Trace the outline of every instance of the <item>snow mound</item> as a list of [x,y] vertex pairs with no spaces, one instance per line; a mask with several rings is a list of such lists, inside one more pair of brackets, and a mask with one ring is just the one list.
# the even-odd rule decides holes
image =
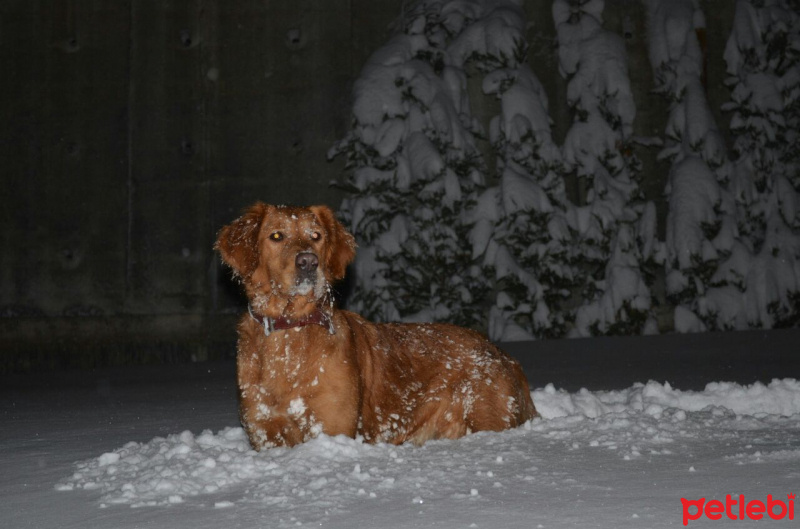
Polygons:
[[628,389],[618,391],[590,392],[584,389],[574,394],[555,389],[552,384],[531,393],[537,409],[544,419],[573,416],[595,418],[606,414],[641,413],[658,416],[668,408],[691,412],[701,411],[710,407],[723,408],[737,415],[773,415],[790,416],[800,414],[800,382],[794,379],[777,379],[766,385],[761,383],[745,386],[728,382],[712,382],[702,392],[674,390],[668,383],[662,384],[651,381],[646,384],[639,383]]
[[60,490],[71,490],[77,488],[104,491],[104,502],[128,504],[135,506],[182,503],[184,497],[217,492],[222,489],[265,474],[277,466],[273,462],[259,457],[250,447],[242,428],[228,428],[215,434],[207,430],[196,436],[187,431],[164,438],[158,437],[147,443],[132,442],[112,452],[103,454],[97,458],[77,464],[77,469],[71,478],[56,486]]
[[[623,390],[569,393],[549,385],[531,393],[542,416],[513,431],[477,433],[458,440],[431,441],[422,447],[366,444],[360,439],[324,436],[294,448],[278,448],[259,453],[250,449],[242,428],[227,428],[215,434],[208,430],[196,435],[187,431],[141,443],[133,442],[93,459],[76,463],[75,473],[56,485],[57,491],[86,490],[99,494],[99,506],[126,505],[133,507],[164,506],[190,502],[217,509],[254,505],[265,507],[278,528],[325,520],[372,504],[377,512],[384,505],[446,504],[456,512],[477,514],[491,502],[508,500],[512,496],[534,497],[560,486],[579,487],[567,474],[571,467],[565,459],[629,461],[665,458],[668,465],[684,465],[686,446],[714,443],[725,447],[712,455],[723,465],[741,465],[765,462],[791,463],[800,459],[800,381],[786,379],[746,386],[722,382],[709,384],[703,392],[681,391],[653,381]],[[781,446],[756,446],[767,429],[782,440]]]

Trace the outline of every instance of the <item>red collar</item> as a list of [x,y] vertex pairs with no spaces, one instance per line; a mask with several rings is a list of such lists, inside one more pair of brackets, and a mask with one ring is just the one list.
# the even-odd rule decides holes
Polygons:
[[304,317],[296,319],[291,319],[284,317],[280,317],[276,319],[262,316],[254,313],[248,304],[248,311],[252,319],[264,327],[264,331],[266,336],[277,330],[283,330],[301,327],[314,324],[323,326],[328,330],[330,334],[335,334],[335,329],[331,317],[319,309]]

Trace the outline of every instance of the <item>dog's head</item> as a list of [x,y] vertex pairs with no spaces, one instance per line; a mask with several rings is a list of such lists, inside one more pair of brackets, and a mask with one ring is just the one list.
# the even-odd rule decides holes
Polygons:
[[330,284],[344,277],[346,268],[355,256],[355,240],[337,220],[332,210],[325,206],[297,207],[272,206],[259,202],[252,206],[240,217],[220,231],[215,247],[220,253],[223,261],[233,269],[234,273],[244,284],[252,309],[262,315],[274,318],[283,316],[297,318],[310,314],[329,293]]

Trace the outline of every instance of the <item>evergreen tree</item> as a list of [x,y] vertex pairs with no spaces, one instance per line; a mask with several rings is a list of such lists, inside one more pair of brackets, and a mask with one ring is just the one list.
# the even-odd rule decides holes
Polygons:
[[798,193],[796,144],[798,123],[792,123],[793,95],[800,87],[797,71],[800,54],[798,32],[798,14],[783,0],[766,1],[757,6],[750,1],[740,0],[736,5],[734,26],[726,48],[725,57],[730,77],[726,83],[732,88],[732,101],[722,108],[733,112],[731,123],[736,158],[731,188],[737,205],[737,218],[740,235],[730,258],[723,263],[716,277],[727,282],[732,300],[724,313],[727,326],[739,328],[795,325],[800,322],[800,197]]
[[470,113],[465,68],[470,61],[486,68],[501,67],[509,61],[516,61],[517,44],[524,28],[508,24],[516,21],[512,4],[421,1],[400,19],[398,34],[371,57],[356,84],[352,130],[332,150],[330,155],[345,154],[348,173],[341,184],[350,194],[340,208],[361,246],[356,261],[356,286],[352,302],[354,308],[377,320],[433,320],[485,327],[485,316],[480,303],[488,294],[490,286],[484,270],[477,264],[469,238],[475,220],[470,211],[484,185],[485,165],[476,144],[476,135],[482,132]]
[[575,258],[580,264],[576,279],[579,298],[572,334],[580,336],[603,334],[637,334],[657,331],[657,326],[651,312],[651,297],[648,283],[654,275],[646,273],[648,262],[652,267],[656,254],[653,205],[645,205],[638,186],[639,160],[633,155],[631,138],[635,109],[627,69],[625,47],[621,37],[602,28],[603,3],[574,0],[554,0],[553,14],[559,41],[559,69],[568,82],[568,101],[575,119],[565,139],[564,152],[565,169],[577,175],[583,191],[579,205],[570,211],[571,225],[575,233]]
[[665,147],[658,157],[671,163],[666,191],[669,207],[666,230],[666,283],[668,300],[675,305],[675,329],[681,332],[723,328],[725,319],[718,316],[727,308],[726,299],[730,292],[725,281],[716,275],[721,263],[730,256],[738,234],[732,197],[727,190],[730,174],[730,166],[722,137],[712,115],[705,96],[704,77],[705,52],[701,44],[704,40],[705,27],[704,16],[695,0],[650,0],[648,7],[649,53],[657,85],[656,90],[670,101],[670,111],[665,133]]
[[551,134],[546,95],[538,79],[526,65],[519,64],[514,67],[497,70],[484,79],[484,90],[500,99],[501,113],[492,120],[490,137],[497,156],[499,184],[485,192],[481,198],[480,217],[474,233],[475,246],[481,251],[485,248],[485,262],[494,272],[497,292],[494,304],[490,311],[490,338],[507,340],[564,336],[570,318],[562,306],[573,285],[573,269],[570,245],[572,236],[567,221],[568,202],[565,194],[561,156]]

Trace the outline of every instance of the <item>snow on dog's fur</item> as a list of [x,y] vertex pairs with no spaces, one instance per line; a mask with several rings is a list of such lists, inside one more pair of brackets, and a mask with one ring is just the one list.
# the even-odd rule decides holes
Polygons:
[[329,284],[344,277],[346,267],[355,255],[355,241],[326,206],[282,207],[258,203],[221,231],[215,247],[243,284],[251,307],[240,319],[237,364],[241,419],[254,449],[299,444],[322,433],[332,435],[363,436],[366,442],[412,443],[421,444],[430,439],[460,437],[472,431],[512,429],[537,415],[520,365],[474,331],[446,324],[373,324],[354,313],[334,308]]

